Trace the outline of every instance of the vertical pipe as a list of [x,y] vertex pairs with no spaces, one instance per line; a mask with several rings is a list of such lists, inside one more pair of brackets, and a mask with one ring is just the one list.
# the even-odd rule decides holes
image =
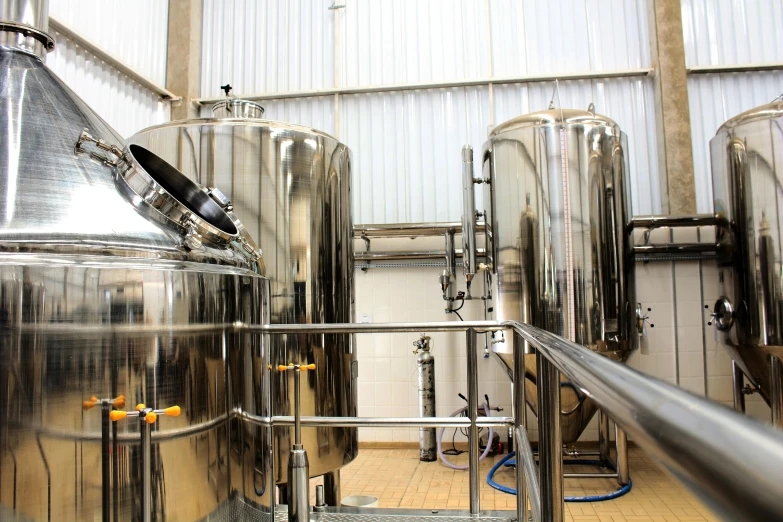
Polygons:
[[141,492],[142,496],[141,501],[141,518],[142,522],[151,522],[151,445],[149,425],[143,416],[139,416],[140,430],[141,471]]
[[539,463],[542,522],[564,522],[564,510],[562,450],[562,438],[560,422],[560,373],[555,366],[540,353],[537,353],[537,361],[539,408],[538,416],[539,434]]
[[478,515],[480,511],[479,486],[479,437],[477,424],[478,408],[477,357],[477,335],[475,329],[471,328],[466,331],[468,400],[468,417],[471,423],[468,429],[469,455],[469,481],[470,499],[469,506],[471,515]]
[[734,408],[737,412],[744,413],[745,411],[745,398],[743,393],[744,375],[740,367],[735,360],[732,360],[733,395]]
[[295,413],[295,446],[301,447],[301,430],[300,407],[300,371],[297,366],[294,370],[294,391]]
[[[513,393],[512,397],[513,407],[514,427],[522,430],[526,429],[525,369],[525,355],[524,344],[518,334],[513,332]],[[522,453],[526,448],[517,447],[516,485],[517,489],[517,520],[527,522],[527,493],[524,470],[522,463]]]
[[609,439],[609,418],[603,411],[599,409],[598,414],[599,440],[599,450],[600,460],[604,462],[610,462]]
[[615,439],[617,455],[617,480],[619,485],[624,486],[628,484],[630,479],[629,474],[628,452],[627,445],[627,436],[623,429],[621,428],[615,423]]
[[469,144],[462,147],[463,175],[463,201],[462,232],[463,254],[463,271],[467,285],[467,294],[470,295],[470,286],[476,272],[476,249],[475,226],[476,217],[473,166],[473,149]]
[[777,428],[783,427],[783,364],[778,356],[771,354],[770,357],[770,403],[772,414],[772,424]]
[[110,496],[111,492],[110,475],[110,420],[109,416],[112,406],[109,401],[101,400],[101,430],[102,434],[101,441],[102,489],[102,518],[103,522],[110,522]]

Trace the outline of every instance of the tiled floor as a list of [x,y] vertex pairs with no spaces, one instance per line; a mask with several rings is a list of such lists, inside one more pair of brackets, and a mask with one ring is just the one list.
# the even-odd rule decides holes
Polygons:
[[[468,509],[468,471],[454,471],[439,462],[423,463],[418,460],[418,449],[362,449],[355,461],[341,470],[342,496],[365,495],[379,497],[378,506],[391,508]],[[718,520],[707,509],[655,465],[649,457],[637,448],[630,448],[629,455],[633,487],[630,493],[616,500],[586,503],[566,503],[566,520],[571,522],[674,521],[688,522]],[[515,497],[493,489],[486,483],[486,477],[492,465],[502,457],[487,458],[481,464],[481,510],[515,509]],[[565,479],[565,495],[576,496],[604,494],[616,490],[617,485],[614,479]],[[514,487],[514,468],[502,468],[495,475],[495,480],[502,485]],[[566,472],[599,471],[596,467],[566,466]],[[450,458],[455,464],[467,464],[467,454]]]

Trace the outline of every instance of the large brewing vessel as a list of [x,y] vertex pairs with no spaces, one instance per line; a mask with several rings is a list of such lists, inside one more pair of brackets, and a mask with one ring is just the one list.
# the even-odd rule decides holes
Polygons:
[[[302,126],[260,119],[263,109],[251,102],[229,98],[213,108],[215,117],[167,123],[146,129],[131,137],[130,141],[152,150],[198,183],[218,188],[231,199],[234,211],[262,250],[271,287],[271,319],[273,323],[348,323],[353,321],[353,252],[350,184],[350,150],[330,135]],[[324,336],[290,335],[271,338],[273,364],[316,363],[316,372],[309,372],[301,386],[302,415],[335,416],[355,416],[357,364],[350,334],[337,334]],[[357,453],[357,432],[355,428],[321,427],[303,429],[303,442],[308,450],[311,476],[327,475],[327,503],[339,505],[339,476],[331,473],[353,460]],[[284,373],[275,377],[273,411],[275,415],[293,415],[292,377]],[[285,484],[287,461],[293,433],[289,428],[275,428],[276,481]]]
[[[130,146],[44,65],[43,57],[55,44],[47,34],[47,2],[15,1],[2,3],[0,39],[0,301],[0,520],[201,520],[237,497],[270,506],[271,430],[240,422],[231,415],[236,410],[270,416],[266,351],[259,336],[236,332],[232,323],[262,324],[268,283],[262,276],[259,253],[225,203],[140,146]],[[149,426],[151,445],[140,445],[141,422],[130,418],[110,424],[111,410],[133,410],[138,403],[154,408],[181,406],[180,416],[163,416]]]
[[[485,183],[487,281],[492,294],[490,319],[515,320],[545,329],[622,362],[638,341],[633,261],[629,259],[630,243],[627,226],[631,213],[627,181],[628,162],[626,137],[615,122],[593,111],[563,110],[543,111],[517,117],[498,126],[491,132],[481,157],[482,177]],[[596,407],[578,388],[564,378],[561,386],[562,430],[564,442],[575,441],[595,413]],[[526,344],[526,395],[533,410],[537,411],[535,355]],[[491,346],[512,375],[512,342],[496,333]]]
[[722,331],[721,342],[771,407],[775,423],[783,426],[783,404],[780,359],[783,355],[783,292],[781,288],[781,277],[783,218],[783,188],[781,184],[783,157],[783,99],[779,99],[741,114],[724,123],[710,142],[716,221],[720,297],[714,307],[715,327]]

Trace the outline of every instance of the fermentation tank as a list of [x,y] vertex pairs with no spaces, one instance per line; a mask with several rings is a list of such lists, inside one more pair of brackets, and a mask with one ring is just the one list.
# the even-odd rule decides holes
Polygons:
[[783,159],[783,100],[779,98],[773,102],[738,115],[722,125],[710,142],[716,223],[720,297],[714,307],[715,327],[722,332],[722,343],[746,375],[773,409],[773,421],[782,426],[782,413],[780,359],[783,355],[783,292],[781,288],[781,276],[783,220],[783,188],[781,184]]
[[[271,318],[273,323],[353,323],[353,252],[350,184],[350,150],[331,136],[309,128],[247,116],[261,116],[263,109],[251,102],[230,98],[213,107],[215,117],[168,123],[145,129],[129,139],[155,152],[198,183],[216,187],[231,198],[234,211],[263,251],[267,274],[271,285]],[[301,386],[302,414],[335,417],[356,415],[356,388],[357,366],[351,334],[272,336],[273,364],[316,363],[316,371],[308,373]],[[327,502],[339,506],[338,476],[331,473],[354,459],[357,453],[357,432],[355,428],[313,427],[303,429],[303,440],[309,456],[311,477],[327,474]],[[276,376],[273,409],[274,415],[293,415],[292,377],[286,372]],[[276,481],[286,483],[286,468],[293,430],[289,428],[275,428]]]
[[[43,57],[55,44],[47,34],[47,2],[2,2],[0,41],[0,298],[0,520],[142,520],[143,506],[148,506],[153,520],[200,521],[235,497],[270,506],[271,430],[228,419],[234,407],[267,418],[269,409],[266,349],[259,336],[235,332],[234,321],[260,325],[265,317],[267,288],[258,252],[227,205],[145,149],[129,145],[44,65]],[[132,410],[141,403],[153,408],[181,407],[180,416],[161,415],[149,428],[152,437],[149,455],[140,444],[141,423],[132,417],[109,424],[111,410]],[[150,464],[149,480],[144,480],[142,460]]]
[[[485,192],[486,252],[487,258],[485,276],[492,294],[488,307],[490,319],[515,320],[545,329],[622,362],[638,342],[633,262],[629,258],[631,246],[627,225],[631,214],[627,180],[627,138],[614,121],[590,111],[570,110],[549,110],[517,117],[498,126],[490,133],[481,160]],[[562,431],[564,442],[575,442],[596,411],[594,403],[564,377],[561,384]],[[533,411],[537,413],[536,374],[536,356],[526,343],[526,397]],[[497,332],[492,340],[492,348],[512,376],[512,341]]]

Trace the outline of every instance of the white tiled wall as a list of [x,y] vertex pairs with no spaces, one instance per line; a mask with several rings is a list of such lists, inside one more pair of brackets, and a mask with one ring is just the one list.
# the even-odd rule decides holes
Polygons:
[[[632,353],[627,362],[630,367],[732,407],[731,358],[716,341],[713,327],[707,325],[711,308],[718,296],[718,274],[715,261],[637,262],[637,297],[645,309],[650,308],[647,335],[642,338],[641,349]],[[417,334],[358,335],[359,381],[359,416],[418,416],[416,356],[411,353]],[[370,313],[372,322],[437,321],[458,320],[453,314],[445,314],[438,279],[442,267],[416,267],[412,268],[371,268],[365,272],[357,267],[355,276],[357,317]],[[465,404],[456,393],[466,393],[466,360],[463,334],[434,334],[434,355],[436,359],[436,391],[437,415],[447,415]],[[493,404],[505,409],[499,415],[510,415],[510,380],[493,356],[479,360],[479,392],[488,394]],[[714,241],[713,229],[694,230],[656,230],[650,236],[649,243]],[[360,441],[389,442],[418,441],[418,430],[361,429]],[[746,396],[746,411],[758,419],[769,421],[770,410],[759,395]],[[483,320],[483,304],[477,300],[467,303],[461,312],[465,320]],[[595,417],[583,434],[581,440],[597,441],[597,423]],[[536,440],[535,417],[528,413],[531,440]],[[388,240],[398,243],[402,249],[410,249],[410,240]],[[637,231],[637,245],[643,242],[641,231]],[[451,430],[446,430],[445,440],[450,444]],[[459,287],[464,289],[458,267]],[[356,244],[357,251],[363,250],[364,244]],[[474,288],[474,295],[480,294],[480,288]],[[457,440],[465,440],[458,433]]]

